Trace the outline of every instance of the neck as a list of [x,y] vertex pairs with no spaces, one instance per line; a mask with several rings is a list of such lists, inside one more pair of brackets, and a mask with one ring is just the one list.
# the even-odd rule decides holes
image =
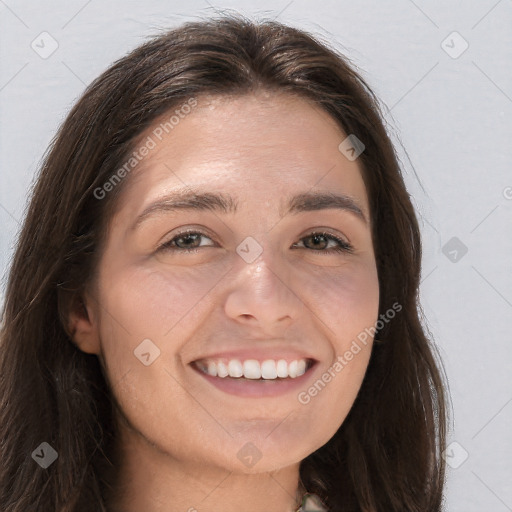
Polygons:
[[299,483],[299,464],[283,468],[272,472],[252,473],[243,473],[226,468],[207,465],[202,461],[179,460],[168,453],[163,452],[149,442],[138,433],[124,425],[120,428],[121,434],[119,438],[120,468],[116,476],[114,487],[108,500],[108,510],[114,512],[194,512],[205,510],[212,512],[262,512],[294,512],[299,508],[304,489]]

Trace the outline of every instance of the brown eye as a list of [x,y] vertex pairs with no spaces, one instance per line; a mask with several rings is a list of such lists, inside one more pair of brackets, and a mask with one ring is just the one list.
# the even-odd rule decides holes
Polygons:
[[[341,253],[353,253],[353,247],[347,242],[334,235],[323,232],[314,232],[303,238],[301,240],[306,249],[324,254]],[[164,243],[157,251],[170,251],[190,253],[196,253],[202,247],[211,247],[211,245],[200,245],[201,239],[205,238],[211,240],[207,235],[197,231],[189,231],[178,234],[170,240]],[[334,244],[334,246],[329,247],[329,244]],[[297,243],[293,247],[297,248]]]
[[[314,232],[303,238],[300,240],[308,242],[306,243],[303,242],[306,247],[307,248],[320,253],[327,254],[344,252],[349,253],[353,252],[353,247],[347,242],[331,234],[323,232]],[[335,246],[325,250],[328,246],[330,242],[334,242]]]
[[201,247],[200,242],[202,238],[209,238],[208,236],[200,232],[194,231],[190,231],[188,232],[180,233],[167,242],[162,245],[157,251],[164,250],[183,252],[197,252],[197,249]]

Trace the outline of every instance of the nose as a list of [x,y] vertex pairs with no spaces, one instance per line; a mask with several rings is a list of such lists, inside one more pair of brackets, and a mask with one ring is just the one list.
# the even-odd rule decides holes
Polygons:
[[240,267],[225,302],[225,312],[228,317],[238,322],[275,334],[275,329],[286,329],[301,316],[303,309],[303,303],[298,296],[290,272],[271,264],[267,259],[261,256],[255,262],[248,264],[244,262]]

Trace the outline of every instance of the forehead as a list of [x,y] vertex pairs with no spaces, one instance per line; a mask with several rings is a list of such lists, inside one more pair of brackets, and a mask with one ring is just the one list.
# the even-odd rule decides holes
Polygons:
[[358,161],[349,161],[337,148],[346,136],[333,118],[311,101],[293,95],[261,92],[237,97],[213,96],[198,97],[196,106],[190,109],[181,109],[179,104],[157,119],[139,137],[134,150],[148,144],[151,148],[129,177],[125,193],[125,206],[134,211],[174,190],[190,187],[228,193],[244,203],[251,199],[267,205],[274,203],[282,210],[285,196],[310,190],[337,191],[350,196],[360,203],[363,210],[367,212],[367,197]]
[[156,145],[144,164],[155,164],[172,156],[175,163],[196,162],[208,157],[216,161],[219,155],[224,162],[229,159],[241,161],[248,160],[253,163],[266,162],[278,154],[281,163],[288,160],[291,167],[298,160],[319,160],[320,155],[327,150],[326,160],[330,158],[344,135],[335,120],[313,102],[290,94],[261,92],[237,97],[211,96],[199,98],[196,107],[180,117],[171,114],[180,110],[179,106],[159,118],[142,135],[141,139],[151,136]]

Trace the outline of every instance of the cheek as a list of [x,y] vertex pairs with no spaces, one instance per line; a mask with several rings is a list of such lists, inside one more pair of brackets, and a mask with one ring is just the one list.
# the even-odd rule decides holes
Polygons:
[[372,346],[372,330],[378,319],[379,297],[379,286],[377,272],[375,266],[371,264],[342,268],[339,272],[319,273],[312,279],[304,281],[304,298],[308,298],[307,306],[319,320],[316,324],[329,341],[331,350],[330,360],[324,362],[319,370],[315,380],[308,388],[301,390],[297,397],[300,403],[317,411],[321,411],[322,423],[316,427],[325,434],[325,440],[329,439],[343,422],[353,404],[362,383],[370,358]]
[[180,322],[184,321],[190,323],[196,309],[200,309],[201,304],[209,300],[208,294],[222,278],[223,274],[222,268],[215,272],[198,269],[182,269],[173,272],[164,270],[139,268],[113,278],[104,287],[105,304],[119,324],[123,324],[134,337],[154,337],[158,339],[166,338],[172,330],[179,327]]
[[[105,273],[101,307],[102,315],[100,330],[103,357],[106,363],[108,379],[120,408],[131,424],[150,439],[167,447],[175,445],[178,438],[180,448],[176,450],[184,456],[186,451],[198,446],[207,446],[211,443],[212,433],[196,431],[190,440],[187,436],[191,424],[209,424],[211,429],[219,428],[199,403],[192,399],[183,382],[183,376],[175,361],[191,333],[204,321],[204,311],[210,307],[210,294],[228,269],[219,268],[217,272],[185,269],[173,272],[167,269],[158,270],[138,268],[130,271]],[[222,436],[223,432],[215,432],[215,436]]]
[[[108,368],[109,380],[114,384],[121,381],[129,372],[131,378],[140,373],[141,382],[145,382],[157,366],[168,367],[186,339],[186,333],[203,321],[201,311],[208,307],[211,299],[209,294],[228,269],[220,269],[216,272],[209,271],[182,269],[177,272],[144,268],[129,270],[118,269],[103,273],[100,333],[102,348],[102,354]],[[151,362],[147,367],[144,362]]]
[[337,270],[330,269],[303,276],[301,283],[304,303],[322,321],[320,325],[324,326],[326,335],[337,352],[343,352],[349,347],[350,341],[366,329],[374,326],[378,318],[379,298],[379,285],[377,271],[372,260],[367,263],[362,262],[341,267]]

